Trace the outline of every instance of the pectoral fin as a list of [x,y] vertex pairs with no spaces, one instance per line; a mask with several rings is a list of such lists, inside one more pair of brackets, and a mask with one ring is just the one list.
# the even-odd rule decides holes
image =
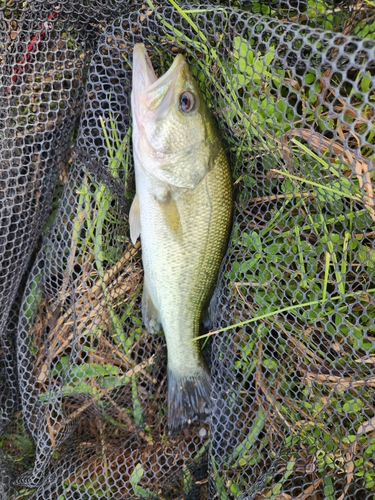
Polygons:
[[139,199],[137,194],[136,194],[132,203],[129,214],[130,235],[131,241],[135,244],[141,232],[140,211]]
[[151,333],[155,333],[159,331],[161,327],[158,311],[153,302],[149,293],[146,280],[145,278],[142,299],[142,318],[148,332]]
[[182,237],[182,229],[180,217],[176,203],[173,198],[168,198],[164,201],[159,201],[159,205],[163,214],[165,221],[167,225],[168,229],[175,237],[180,238]]

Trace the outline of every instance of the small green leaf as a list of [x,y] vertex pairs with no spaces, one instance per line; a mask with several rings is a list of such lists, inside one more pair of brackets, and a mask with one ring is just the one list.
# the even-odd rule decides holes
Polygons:
[[316,76],[314,72],[310,71],[308,71],[304,78],[305,82],[305,83],[309,85],[314,83],[316,78]]
[[372,80],[369,76],[365,75],[362,79],[359,86],[360,90],[364,93],[368,93],[371,87]]
[[235,37],[234,40],[234,49],[233,53],[234,57],[239,58],[239,56],[246,58],[248,53],[249,49],[248,43],[244,42],[242,38],[240,37]]
[[129,479],[131,484],[133,488],[138,485],[138,484],[142,478],[144,473],[144,471],[141,464],[139,462],[135,467]]
[[272,52],[268,52],[265,56],[264,58],[267,65],[271,65],[270,64],[273,60],[275,56],[275,54],[272,50]]

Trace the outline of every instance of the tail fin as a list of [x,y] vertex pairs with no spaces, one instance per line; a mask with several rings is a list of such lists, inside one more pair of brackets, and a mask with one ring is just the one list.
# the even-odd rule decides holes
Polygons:
[[170,434],[186,427],[195,421],[205,421],[211,412],[211,402],[210,398],[211,386],[210,376],[206,368],[202,366],[197,372],[190,376],[181,376],[168,369],[168,421]]

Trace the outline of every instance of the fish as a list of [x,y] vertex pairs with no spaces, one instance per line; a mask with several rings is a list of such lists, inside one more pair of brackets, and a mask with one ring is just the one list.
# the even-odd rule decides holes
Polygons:
[[163,329],[167,346],[168,404],[168,425],[170,434],[185,429],[193,422],[209,420],[211,409],[211,382],[209,370],[202,356],[200,342],[195,338],[200,335],[202,324],[209,325],[214,309],[212,296],[217,284],[218,274],[227,247],[231,225],[233,201],[230,167],[224,144],[216,124],[183,55],[177,54],[168,70],[158,78],[144,44],[138,43],[133,47],[132,90],[131,96],[132,118],[132,138],[136,192],[129,214],[130,236],[133,243],[140,237],[144,275],[142,303],[142,318],[148,332],[155,333]]

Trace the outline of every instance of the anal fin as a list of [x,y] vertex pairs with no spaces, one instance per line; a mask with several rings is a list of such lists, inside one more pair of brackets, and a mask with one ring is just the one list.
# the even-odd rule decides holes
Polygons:
[[203,308],[201,321],[205,329],[209,330],[212,329],[214,323],[216,318],[217,306],[218,299],[217,294],[218,291],[216,286],[213,292],[209,299],[206,303]]
[[151,333],[155,333],[159,331],[161,327],[158,311],[154,304],[150,295],[147,286],[147,282],[145,278],[144,283],[142,299],[142,318],[148,332]]

